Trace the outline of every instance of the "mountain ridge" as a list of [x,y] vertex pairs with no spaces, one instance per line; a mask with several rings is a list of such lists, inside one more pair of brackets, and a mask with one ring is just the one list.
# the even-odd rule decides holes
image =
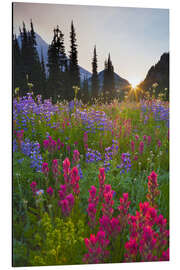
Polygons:
[[[46,74],[48,74],[48,70],[47,66],[48,60],[48,50],[49,44],[37,33],[35,33],[36,37],[37,46],[36,46],[40,60],[41,58],[41,49],[43,54],[45,64]],[[80,75],[81,83],[85,78],[88,79],[88,84],[91,85],[91,81],[92,73],[87,70],[79,65],[80,71]],[[125,79],[120,76],[116,73],[114,71],[115,79],[115,84],[116,88],[122,88],[121,86],[129,85],[129,82]],[[103,74],[104,70],[101,70],[98,74],[100,82],[100,86],[102,89],[103,78]],[[21,45],[21,43],[20,36],[18,36],[18,40],[20,47]]]
[[169,92],[169,52],[166,52],[162,54],[159,60],[156,64],[151,66],[147,73],[146,77],[145,78],[138,86],[144,90],[148,90],[152,89],[153,84],[157,83],[157,88],[158,92],[161,91],[166,88]]

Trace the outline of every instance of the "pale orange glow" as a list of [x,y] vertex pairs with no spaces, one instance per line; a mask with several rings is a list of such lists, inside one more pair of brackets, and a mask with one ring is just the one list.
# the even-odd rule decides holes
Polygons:
[[136,88],[136,87],[140,82],[141,80],[137,78],[132,78],[130,81],[130,83],[132,87],[132,88]]

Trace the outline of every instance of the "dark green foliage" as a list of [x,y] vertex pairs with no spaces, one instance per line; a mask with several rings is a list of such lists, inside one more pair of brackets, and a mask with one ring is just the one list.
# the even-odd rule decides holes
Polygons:
[[20,28],[21,45],[21,49],[16,38],[16,36],[13,40],[13,67],[14,73],[13,92],[16,87],[20,88],[20,93],[19,91],[20,96],[22,96],[26,94],[29,88],[27,83],[31,83],[33,87],[34,94],[36,95],[42,92],[44,85],[44,81],[42,80],[43,76],[43,72],[40,61],[36,46],[37,46],[35,34],[33,24],[31,19],[30,26],[30,31],[27,31],[26,28],[24,21],[23,23],[23,27],[22,32]]
[[105,102],[110,102],[115,96],[115,89],[114,72],[114,68],[112,64],[111,58],[109,53],[108,60],[109,61],[105,61],[104,77],[103,84],[103,97]]
[[80,86],[80,75],[78,63],[78,55],[76,39],[76,35],[74,26],[72,20],[71,25],[70,39],[71,45],[70,44],[69,65],[69,89],[67,98],[68,100],[72,100],[74,97],[73,85],[74,86]]
[[62,99],[66,98],[67,96],[66,79],[67,81],[67,60],[65,52],[64,41],[64,36],[62,32],[60,30],[58,26],[57,27],[54,31],[54,36],[51,45],[49,46],[48,53],[48,62],[47,67],[48,65],[49,75],[47,85],[47,93],[48,97],[52,97],[52,98],[54,102],[56,101],[58,96]]
[[19,88],[21,89],[23,85],[23,80],[25,85],[25,75],[23,78],[22,69],[22,65],[21,50],[18,43],[16,35],[13,35],[13,95],[15,94],[14,92],[15,88]]
[[91,84],[91,88],[92,98],[97,98],[99,93],[98,94],[99,88],[99,82],[97,68],[97,61],[96,46],[94,48],[94,53],[92,63],[92,73]]

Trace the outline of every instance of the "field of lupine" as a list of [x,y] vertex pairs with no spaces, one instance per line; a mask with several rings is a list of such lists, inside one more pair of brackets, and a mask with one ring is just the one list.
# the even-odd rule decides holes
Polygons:
[[138,103],[126,102],[119,103],[115,101],[111,104],[97,104],[85,106],[79,102],[62,103],[52,104],[50,100],[41,101],[40,95],[35,98],[29,93],[26,97],[13,99],[13,266],[65,265],[72,264],[133,262],[156,261],[169,261],[169,104],[157,100],[143,101]]

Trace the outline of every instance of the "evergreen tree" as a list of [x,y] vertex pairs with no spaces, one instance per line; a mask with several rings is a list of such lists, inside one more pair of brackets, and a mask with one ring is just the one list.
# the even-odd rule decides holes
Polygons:
[[94,48],[94,53],[92,63],[92,73],[91,84],[91,88],[92,98],[97,98],[98,96],[99,86],[99,82],[97,68],[97,61],[96,46]]
[[[22,33],[20,28],[21,44],[21,49],[22,69],[22,79],[24,83],[22,91],[22,95],[24,95],[28,90],[28,86],[27,84],[28,82],[33,84],[33,90],[35,95],[39,94],[41,91],[42,86],[41,83],[40,79],[41,75],[41,65],[38,53],[36,47],[36,38],[33,26],[32,20],[31,19],[30,26],[31,30],[27,32],[25,24],[23,21],[23,29]],[[28,78],[28,80],[24,80],[24,78]]]
[[70,58],[69,65],[69,88],[68,99],[71,100],[74,98],[74,92],[72,87],[75,86],[81,87],[80,86],[80,75],[78,63],[78,56],[76,40],[76,35],[73,23],[73,20],[71,23],[70,41],[71,43],[70,47],[70,51],[69,60]]
[[110,54],[109,52],[108,61],[108,67],[109,81],[109,85],[110,97],[113,98],[114,98],[115,92],[115,85],[114,72],[114,68],[112,64],[111,57],[110,59]]
[[104,64],[105,68],[104,66],[104,72],[103,76],[104,74],[103,79],[103,90],[102,88],[103,92],[103,96],[104,102],[105,102],[107,98],[106,98],[108,94],[108,64],[106,59]]
[[104,77],[103,84],[103,94],[104,100],[105,102],[109,102],[114,98],[115,94],[115,85],[114,72],[114,68],[112,64],[111,58],[109,53],[108,60],[109,61],[105,61]]
[[29,56],[30,56],[28,60],[29,60],[30,69],[29,78],[30,82],[34,84],[33,90],[35,95],[40,94],[42,91],[42,81],[38,78],[41,78],[42,73],[41,64],[37,50],[36,46],[37,46],[36,40],[36,36],[35,34],[33,24],[31,19],[30,25],[31,29],[29,33],[28,34],[29,42],[28,47],[29,45]]
[[54,31],[54,36],[51,45],[49,46],[48,53],[48,67],[49,71],[48,86],[47,84],[48,90],[48,97],[52,96],[54,103],[59,95],[62,100],[62,98],[66,98],[67,94],[67,90],[65,86],[66,85],[67,75],[67,60],[65,52],[64,43],[64,36],[62,32],[60,31],[58,25],[57,27]]
[[30,56],[29,52],[28,35],[25,24],[23,21],[23,27],[21,32],[21,28],[20,28],[21,46],[21,50],[22,68],[21,76],[22,78],[22,88],[20,92],[23,97],[26,93],[28,88],[27,83],[27,79],[26,79],[30,72],[29,57]]
[[[16,35],[13,35],[13,95],[15,94],[14,90],[16,89],[14,88],[19,88],[19,93],[21,96],[21,89],[23,88],[22,67],[21,51]],[[25,80],[25,77],[24,78]]]

